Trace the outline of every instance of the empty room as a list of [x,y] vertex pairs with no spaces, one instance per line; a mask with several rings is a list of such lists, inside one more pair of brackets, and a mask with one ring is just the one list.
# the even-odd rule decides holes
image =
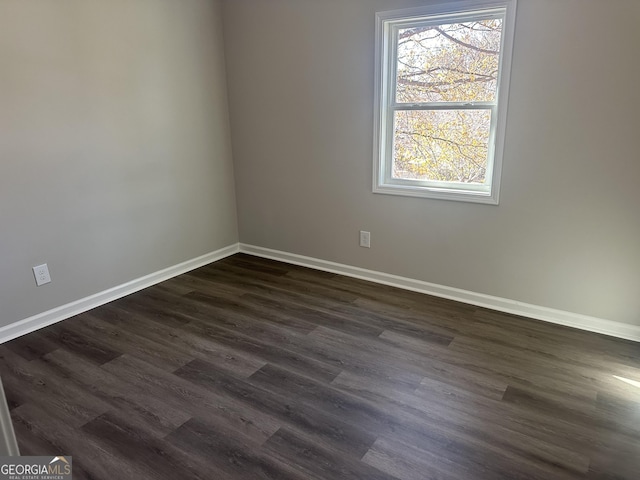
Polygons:
[[39,480],[228,480],[637,480],[640,476],[640,187],[640,115],[640,1],[621,0],[0,0],[0,478]]

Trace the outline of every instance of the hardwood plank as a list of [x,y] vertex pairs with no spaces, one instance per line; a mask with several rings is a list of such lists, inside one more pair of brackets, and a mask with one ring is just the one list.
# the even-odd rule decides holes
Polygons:
[[[457,480],[461,478],[472,478],[477,480],[487,478],[487,472],[479,469],[469,470],[446,458],[384,437],[380,437],[362,459],[362,461],[401,480]],[[488,474],[494,475],[493,471]]]
[[310,480],[310,477],[294,471],[284,463],[256,449],[247,440],[236,436],[234,432],[218,425],[212,424],[202,419],[191,419],[166,438],[169,443],[205,460],[217,470],[224,472],[218,478],[230,479],[281,480]]
[[51,340],[44,335],[42,331],[36,331],[27,336],[20,337],[6,344],[6,348],[28,360],[33,360],[41,357],[46,354],[59,348],[59,344]]
[[74,479],[107,479],[111,478],[153,480],[153,476],[148,475],[144,468],[136,462],[131,462],[104,449],[100,439],[79,430],[60,420],[48,410],[32,405],[23,405],[12,412],[12,417],[15,423],[20,423],[35,436],[51,444],[56,448],[53,452],[49,451],[47,455],[68,455],[73,457]]
[[349,333],[365,336],[377,336],[382,332],[381,327],[358,321],[357,318],[335,314],[326,309],[310,307],[287,299],[277,299],[253,293],[245,293],[241,298],[243,302],[255,305],[263,311],[276,312],[280,315],[283,315],[301,320],[308,326],[304,333],[308,333],[318,326],[325,326]]
[[198,270],[191,273],[202,279],[217,282],[223,282],[235,288],[243,290],[243,293],[257,293],[277,298],[285,298],[310,305],[331,307],[336,303],[349,304],[358,298],[354,295],[337,291],[322,286],[318,286],[289,277],[264,274],[247,269],[238,268],[231,265],[224,265],[220,261],[220,265],[216,264],[215,270]]
[[[66,382],[64,377],[58,376],[54,370],[48,368],[47,364],[38,359],[28,362],[16,356],[2,366],[2,381],[7,391],[20,392],[22,405],[29,403],[36,404],[44,408],[52,407],[58,414],[62,418],[71,425],[78,427],[109,409],[109,406],[98,398],[78,386]],[[5,350],[3,357],[6,361],[8,356]]]
[[615,432],[609,432],[601,437],[601,444],[592,454],[589,472],[587,478],[591,480],[606,480],[629,479],[638,478],[638,472],[640,472],[640,441],[636,438],[629,437]]
[[171,289],[175,292],[176,289],[187,289],[218,296],[224,296],[228,298],[235,298],[240,296],[245,293],[245,289],[237,287],[223,279],[219,280],[215,277],[211,278],[202,273],[206,267],[202,268],[179,276],[161,283],[158,286],[166,287]]
[[[202,305],[205,312],[222,319],[229,318],[233,321],[233,326],[237,326],[238,323],[247,324],[247,328],[258,327],[265,324],[305,335],[313,330],[316,326],[294,315],[283,313],[283,309],[266,309],[264,303],[251,301],[246,294],[237,299],[224,299],[198,292],[192,292],[184,297],[185,301]],[[195,319],[203,316],[194,315]]]
[[192,416],[215,418],[220,424],[224,424],[235,431],[237,435],[242,435],[259,445],[268,438],[280,427],[280,423],[264,413],[230,400],[217,393],[206,390],[144,362],[124,354],[117,359],[101,367],[106,370],[135,385],[148,396],[160,398],[174,411],[184,411]]
[[356,480],[362,479],[373,480],[395,480],[393,477],[357,459],[344,455],[339,451],[326,448],[311,441],[289,429],[283,427],[270,438],[263,447],[263,451],[267,452],[284,463],[291,465],[308,475],[316,478],[327,479]]
[[[589,461],[587,456],[553,441],[555,435],[547,435],[544,430],[537,430],[535,421],[527,423],[516,414],[509,414],[501,409],[498,402],[470,395],[457,389],[452,389],[440,382],[430,382],[428,391],[419,389],[417,395],[401,393],[352,376],[334,380],[333,385],[339,385],[341,390],[351,393],[383,407],[387,411],[405,413],[405,418],[398,416],[398,423],[406,425],[407,419],[416,418],[415,425],[419,425],[425,422],[432,431],[438,431],[445,436],[456,436],[463,442],[485,452],[488,457],[509,457],[518,458],[520,463],[530,462],[541,467],[550,467],[551,471],[558,469],[563,473],[567,471],[586,473]],[[422,447],[429,451],[430,445],[426,444]]]
[[[593,405],[598,391],[591,385],[576,382],[577,375],[573,376],[559,368],[551,370],[540,370],[526,361],[526,355],[518,363],[478,347],[470,347],[457,338],[445,349],[433,347],[426,349],[420,347],[416,350],[412,345],[412,341],[405,336],[385,331],[380,337],[386,342],[397,347],[401,347],[403,354],[409,358],[414,357],[413,363],[420,366],[427,372],[432,371],[434,366],[440,363],[444,363],[514,385],[551,391],[571,398],[589,405]],[[425,375],[430,376],[430,372]]]
[[13,415],[12,421],[14,430],[19,447],[21,456],[45,456],[57,451],[62,451],[58,445],[45,439],[38,431],[34,431],[29,423],[25,421],[17,415]]
[[171,371],[195,359],[191,354],[153,340],[146,335],[131,332],[123,333],[122,329],[114,326],[91,313],[85,313],[78,318],[78,322],[74,326],[74,330],[77,334],[87,338],[99,335],[103,344],[111,349],[137,357],[167,371]]
[[248,335],[241,334],[236,331],[227,329],[212,323],[194,321],[184,327],[189,331],[207,339],[237,350],[243,354],[249,355],[262,360],[282,365],[311,377],[327,381],[331,380],[339,373],[339,369],[325,363],[282,347],[278,341],[267,342],[255,339]]
[[78,322],[78,318],[75,317],[62,323],[54,325],[42,331],[44,335],[59,347],[64,347],[93,362],[100,365],[120,356],[122,352],[114,350],[105,345],[101,340],[91,336],[82,335],[76,332],[75,326]]
[[266,364],[265,361],[249,355],[245,355],[237,350],[209,340],[199,335],[191,333],[183,329],[170,327],[161,322],[156,322],[143,316],[135,315],[133,317],[124,311],[114,306],[104,306],[101,312],[101,319],[115,326],[124,333],[131,332],[147,338],[174,350],[182,352],[193,357],[211,361],[215,361],[216,365],[238,376],[247,377]]
[[[591,430],[598,432],[609,430],[633,436],[640,440],[640,426],[635,422],[619,421],[623,418],[630,418],[633,412],[637,413],[639,404],[629,405],[629,410],[626,415],[609,408],[596,408],[596,405],[586,406],[580,402],[572,401],[553,393],[509,386],[503,397],[503,401],[517,404],[538,412],[545,412],[549,415],[565,421],[584,426]],[[599,394],[601,400],[603,394]],[[612,401],[609,400],[609,407]],[[619,400],[616,402],[624,402]]]
[[[110,405],[112,410],[116,410],[122,415],[127,415],[130,423],[135,423],[140,430],[162,438],[191,418],[190,414],[181,409],[172,409],[161,397],[149,395],[135,383],[128,382],[123,375],[112,374],[74,354],[63,349],[59,349],[43,357],[43,361],[48,363],[52,369],[58,369],[67,379],[66,385],[74,384],[81,386],[88,392],[98,397]],[[50,409],[55,412],[58,410]]]
[[522,480],[637,479],[640,468],[640,387],[640,344],[606,337],[271,260],[239,254],[180,276],[0,346],[0,369],[22,454],[72,454],[75,478],[95,480],[193,478],[312,480],[361,479]]
[[132,317],[136,317],[141,316],[157,322],[172,327],[179,327],[191,321],[191,317],[186,312],[182,312],[177,309],[172,309],[170,302],[165,301],[161,303],[157,303],[152,299],[145,297],[143,291],[131,295],[115,301],[106,307],[115,307],[122,311],[126,312]]
[[563,452],[568,449],[568,455],[560,460],[560,464],[573,458],[577,460],[575,468],[582,469],[585,464],[585,457],[588,457],[599,442],[600,431],[591,431],[568,421],[560,416],[556,416],[549,412],[539,412],[497,399],[484,396],[476,392],[452,386],[448,383],[426,378],[415,391],[415,395],[423,400],[429,409],[432,404],[446,407],[454,420],[461,421],[471,415],[476,421],[491,426],[498,426],[527,436],[533,441],[551,446],[554,452]]
[[259,287],[266,287],[272,289],[278,289],[285,293],[293,291],[312,297],[315,297],[324,301],[328,300],[345,303],[351,303],[359,297],[356,294],[342,291],[328,287],[321,283],[313,283],[301,280],[281,274],[264,273],[258,270],[253,266],[239,264],[232,259],[228,258],[215,267],[215,275],[220,275],[227,276],[231,282],[235,279],[248,286]]
[[245,381],[233,377],[218,369],[212,364],[196,360],[177,370],[175,374],[192,382],[215,391],[223,391],[236,401],[244,403],[258,410],[268,414],[291,427],[303,432],[317,441],[337,448],[358,457],[364,454],[375,440],[374,436],[357,427],[344,422],[339,417],[327,414],[305,404],[294,400],[288,396],[279,395]]
[[179,479],[207,480],[213,478],[223,478],[222,472],[196,456],[177,448],[170,443],[144,434],[121,419],[117,413],[108,412],[82,426],[82,430],[94,438],[98,438],[103,448],[111,453],[116,457],[135,465],[144,471],[147,478],[172,480]]

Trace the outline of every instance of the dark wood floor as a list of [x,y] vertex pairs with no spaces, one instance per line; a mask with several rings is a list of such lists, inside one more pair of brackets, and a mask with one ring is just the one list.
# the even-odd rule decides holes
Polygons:
[[640,345],[334,275],[243,255],[237,255],[0,346],[0,367],[22,455],[72,454],[76,479],[279,479],[382,480],[465,479],[640,479],[640,388],[621,379],[640,381]]

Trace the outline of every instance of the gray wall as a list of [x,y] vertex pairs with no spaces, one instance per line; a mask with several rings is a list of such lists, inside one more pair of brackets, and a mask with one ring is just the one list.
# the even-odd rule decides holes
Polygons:
[[[230,0],[223,2],[226,52],[241,242],[348,264],[520,301],[640,325],[640,157],[638,146],[640,101],[638,49],[640,45],[640,2],[633,0],[519,0],[500,206],[492,206],[371,194],[374,36],[374,11],[424,3],[404,0]],[[359,229],[372,231],[372,249],[362,249],[357,246]]]
[[[237,242],[234,182],[230,145],[220,6],[215,0],[0,0],[0,325],[8,324]],[[54,283],[36,289],[31,267],[44,261],[49,264]]]

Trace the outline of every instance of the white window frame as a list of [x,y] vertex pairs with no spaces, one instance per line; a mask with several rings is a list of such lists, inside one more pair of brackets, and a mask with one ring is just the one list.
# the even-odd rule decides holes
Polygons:
[[[510,79],[517,0],[464,0],[452,2],[437,3],[415,8],[381,12],[376,13],[375,102],[373,192],[377,193],[491,204],[498,205],[505,136],[508,96]],[[466,21],[496,12],[504,19],[496,97],[495,101],[460,104],[435,103],[395,104],[397,52],[395,31],[404,26],[424,22],[444,24],[449,21]],[[492,117],[489,141],[488,166],[484,185],[401,179],[392,178],[391,171],[394,131],[393,118],[397,110],[418,109],[431,110],[449,107],[475,109],[492,109]]]

